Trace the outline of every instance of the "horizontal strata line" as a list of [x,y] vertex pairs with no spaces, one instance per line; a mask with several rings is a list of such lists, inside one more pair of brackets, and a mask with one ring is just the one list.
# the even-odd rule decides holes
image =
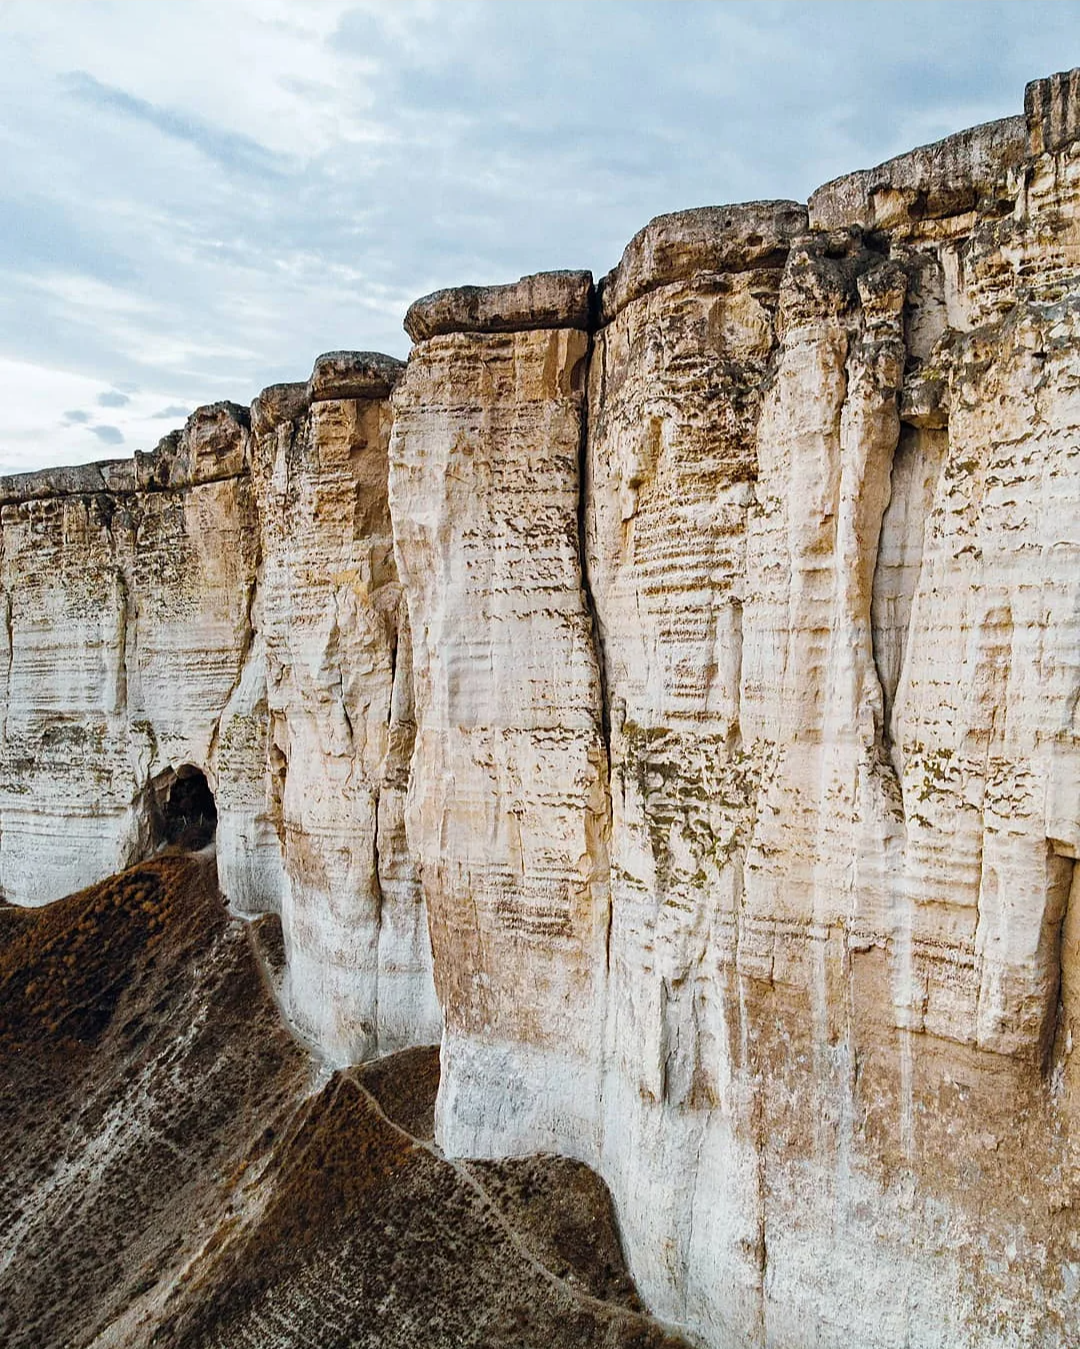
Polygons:
[[223,474],[201,478],[196,482],[189,482],[178,485],[149,484],[145,486],[119,487],[82,488],[69,491],[54,491],[28,495],[10,496],[0,496],[0,510],[6,507],[45,501],[103,497],[124,498],[162,494],[173,494],[220,482],[251,480],[250,468],[246,468],[238,473]]

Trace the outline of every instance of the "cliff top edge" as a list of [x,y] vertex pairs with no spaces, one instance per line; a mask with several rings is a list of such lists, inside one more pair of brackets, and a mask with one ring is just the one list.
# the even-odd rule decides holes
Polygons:
[[[554,327],[593,331],[612,321],[627,305],[661,287],[702,274],[782,268],[793,241],[803,234],[852,227],[905,234],[983,208],[1007,210],[1025,165],[1041,155],[1058,152],[1080,140],[1080,67],[1030,81],[1025,89],[1023,113],[977,125],[825,183],[811,194],[807,205],[787,199],[701,207],[658,215],[632,237],[617,265],[595,285],[589,270],[564,270],[531,274],[509,284],[447,288],[417,299],[408,309],[403,326],[415,344],[450,333],[504,333]],[[328,399],[389,397],[405,368],[403,361],[380,353],[335,351],[318,356],[307,383],[273,385],[260,392],[249,410],[228,402],[196,408],[183,428],[169,433],[154,450],[121,459],[0,476],[0,505],[53,497],[190,485],[242,471],[241,430],[254,423],[256,431],[302,413],[313,403]]]
[[284,419],[303,415],[313,403],[338,399],[378,399],[388,397],[406,367],[403,361],[382,353],[366,351],[330,351],[317,357],[310,378],[304,383],[273,385],[259,392],[250,408],[226,400],[197,407],[182,426],[166,434],[152,451],[136,450],[131,458],[100,461],[80,465],[48,468],[0,477],[0,506],[53,498],[101,494],[122,495],[138,492],[188,487],[236,476],[245,471],[244,432],[253,425],[259,432]]
[[561,270],[527,275],[512,283],[492,286],[464,286],[440,290],[420,298],[409,307],[404,320],[405,330],[415,343],[456,332],[502,333],[544,328],[572,328],[588,331],[592,326],[594,291],[592,274],[588,271]]

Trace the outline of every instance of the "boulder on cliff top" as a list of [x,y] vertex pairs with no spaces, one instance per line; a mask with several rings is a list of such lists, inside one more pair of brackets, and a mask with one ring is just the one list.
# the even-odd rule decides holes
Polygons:
[[908,221],[945,218],[975,209],[982,202],[994,201],[1006,194],[1008,173],[1024,161],[1029,146],[1024,117],[1014,116],[976,126],[895,157],[874,168],[856,171],[822,185],[809,198],[809,218],[812,229],[825,231],[855,224],[867,230],[892,229]]
[[130,492],[135,488],[134,467],[132,460],[112,460],[80,465],[44,469],[30,472],[0,476],[0,505],[10,505],[25,501],[62,496]]
[[1030,153],[1034,156],[1059,150],[1080,138],[1080,67],[1030,82],[1025,88],[1025,115]]
[[153,451],[147,453],[136,451],[135,458],[136,485],[139,490],[184,487],[235,476],[242,472],[245,465],[244,434],[251,424],[248,409],[232,402],[223,401],[197,408],[188,418],[182,431],[171,433],[162,439]]
[[261,390],[251,404],[251,424],[255,435],[263,435],[279,424],[295,420],[304,415],[310,406],[311,400],[308,382],[287,382],[269,386]]
[[404,328],[414,342],[453,332],[499,333],[549,328],[571,328],[589,331],[593,296],[592,274],[587,271],[553,271],[526,276],[514,283],[487,287],[467,286],[437,291],[419,299],[410,306],[404,321]]
[[405,370],[404,362],[382,353],[363,351],[332,351],[321,355],[316,359],[312,374],[307,383],[308,394],[312,402],[335,399],[387,398]]

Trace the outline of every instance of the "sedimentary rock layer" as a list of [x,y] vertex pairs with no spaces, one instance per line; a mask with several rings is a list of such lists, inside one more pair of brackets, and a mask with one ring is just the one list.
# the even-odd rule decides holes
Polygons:
[[386,395],[402,369],[386,357],[322,357],[309,384],[268,389],[254,404],[251,459],[260,530],[260,620],[269,722],[269,790],[285,873],[281,910],[289,953],[289,1004],[310,1038],[343,1062],[362,1061],[379,1051],[439,1038],[441,1023],[433,989],[426,919],[419,881],[404,835],[404,794],[413,742],[406,607],[396,573],[387,500],[386,458],[390,421]]
[[14,899],[46,899],[148,847],[147,789],[187,763],[204,770],[218,794],[221,875],[236,907],[281,909],[286,929],[288,1006],[307,1035],[337,1061],[444,1033],[436,1137],[446,1152],[471,1158],[558,1150],[597,1166],[611,1185],[635,1274],[654,1309],[716,1349],[1051,1349],[1080,1340],[1076,1035],[1080,1028],[1080,216],[1080,107],[1076,71],[1030,85],[1024,112],[822,186],[807,204],[763,202],[662,216],[641,231],[594,293],[588,273],[564,272],[426,296],[406,318],[415,345],[404,375],[389,358],[332,353],[305,384],[268,389],[251,409],[206,408],[154,457],[5,482],[3,494],[7,691],[0,780],[0,876]]
[[[600,675],[579,565],[578,486],[589,337],[577,328],[543,327],[506,333],[492,297],[489,330],[435,336],[418,345],[395,395],[389,483],[397,552],[410,607],[417,730],[407,821],[428,900],[439,995],[446,1016],[445,1061],[473,1064],[450,1084],[490,1077],[490,1103],[506,1094],[508,1118],[539,1123],[531,1150],[562,1146],[581,1129],[590,1131],[598,1084],[592,1043],[603,1018],[602,995],[610,904],[605,846],[608,802]],[[457,1106],[444,1096],[442,1125],[446,1146],[484,1152],[485,1130],[501,1116],[469,1092]]]
[[219,868],[227,896],[242,913],[281,912],[289,958],[286,1002],[298,1028],[337,1062],[359,1061],[381,1051],[440,1039],[423,894],[404,836],[403,814],[412,736],[410,656],[400,634],[408,615],[395,569],[387,503],[388,396],[402,364],[377,354],[336,352],[320,358],[308,384],[268,388],[249,410],[225,403],[199,410],[154,452],[133,462],[25,476],[0,484],[6,689],[0,763],[0,881],[9,900],[38,904],[98,878],[154,850],[155,801],[178,771],[201,770],[216,795]]
[[194,413],[182,435],[165,441],[158,454],[100,474],[100,483],[85,469],[7,480],[0,488],[5,689],[0,767],[0,882],[9,900],[34,903],[50,900],[117,869],[147,849],[146,789],[153,775],[171,765],[209,766],[218,718],[238,681],[251,637],[250,611],[257,561],[252,484],[242,467],[249,414],[233,404],[220,404]]
[[[662,217],[638,235],[600,290],[580,428],[579,552],[552,568],[545,543],[552,520],[574,539],[573,458],[548,462],[574,434],[535,416],[519,306],[514,351],[475,322],[417,345],[395,400],[390,499],[421,673],[412,826],[437,935],[436,972],[448,1009],[438,1127],[444,1146],[471,1155],[556,1145],[600,1166],[614,1190],[635,1270],[654,1306],[716,1346],[1053,1346],[1076,1339],[1071,1031],[1075,951],[1070,901],[1080,825],[1076,712],[1080,664],[1077,174],[1070,80],[1029,91],[1027,116],[975,130],[820,189],[809,207],[769,202]],[[603,944],[553,933],[539,959],[518,935],[531,893],[530,846],[554,829],[580,842],[575,868],[610,919]],[[497,759],[540,705],[546,736],[574,724],[606,741],[595,776],[534,756]],[[579,650],[599,652],[599,682],[570,683],[569,637],[580,630]],[[552,351],[551,317],[539,306],[528,343]],[[569,905],[576,888],[565,863],[556,874]]]

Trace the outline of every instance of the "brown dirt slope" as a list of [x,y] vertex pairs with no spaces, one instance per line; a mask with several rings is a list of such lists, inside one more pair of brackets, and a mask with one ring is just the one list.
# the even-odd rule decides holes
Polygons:
[[416,1050],[320,1080],[317,1067],[287,1033],[259,967],[273,936],[230,920],[217,894],[213,862],[181,854],[157,858],[38,912],[0,912],[0,1343],[7,1349],[111,1349],[147,1345],[196,1349],[486,1346],[664,1349],[680,1343],[643,1315],[623,1263],[607,1191],[586,1168],[555,1158],[459,1165],[445,1161],[429,1142],[438,1071],[437,1050]]

